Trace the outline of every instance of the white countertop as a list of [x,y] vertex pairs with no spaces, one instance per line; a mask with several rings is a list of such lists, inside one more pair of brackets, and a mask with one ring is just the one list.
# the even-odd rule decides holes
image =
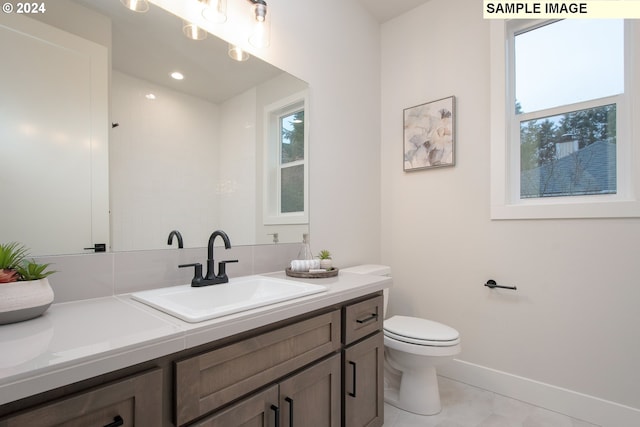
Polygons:
[[378,291],[391,286],[391,278],[341,272],[336,277],[324,279],[291,279],[282,272],[265,275],[283,279],[309,282],[326,286],[328,291],[198,323],[188,323],[131,299],[128,294],[52,305],[43,316],[24,322],[0,326],[0,405],[12,401],[203,344]]

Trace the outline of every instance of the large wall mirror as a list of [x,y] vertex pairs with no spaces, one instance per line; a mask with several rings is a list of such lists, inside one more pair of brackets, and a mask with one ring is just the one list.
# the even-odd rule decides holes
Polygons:
[[[308,219],[308,111],[298,111],[307,105],[307,83],[253,56],[241,63],[228,56],[228,43],[210,34],[203,40],[189,40],[183,33],[183,20],[152,4],[146,14],[129,11],[117,0],[62,0],[47,4],[49,11],[37,18],[3,14],[0,18],[0,51],[4,64],[0,73],[3,101],[0,107],[0,139],[4,147],[0,160],[0,185],[6,198],[1,207],[0,236],[2,241],[19,241],[31,248],[31,255],[84,254],[97,243],[107,243],[107,250],[122,251],[176,248],[177,238],[170,247],[167,240],[171,230],[179,230],[185,247],[205,247],[209,234],[217,228],[228,232],[233,245],[245,245],[299,242],[308,230],[308,221],[288,221],[286,213],[277,221],[267,220],[267,206],[280,206],[267,198],[280,197],[280,187],[268,188],[266,182],[281,187],[284,179],[270,170],[272,153],[286,152],[294,125],[271,119],[266,112],[286,101],[299,110],[282,109],[284,117],[303,121],[305,140],[303,157],[305,172],[294,179],[304,182],[304,217]],[[185,78],[175,81],[169,74],[179,70]],[[271,122],[284,127],[274,133]],[[298,171],[301,158],[295,158]]]

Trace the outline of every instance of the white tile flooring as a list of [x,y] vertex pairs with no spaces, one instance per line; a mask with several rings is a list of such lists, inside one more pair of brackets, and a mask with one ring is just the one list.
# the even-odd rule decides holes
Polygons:
[[402,411],[390,405],[385,403],[384,427],[595,427],[591,424],[516,400],[439,376],[438,378],[442,405],[443,409],[439,414],[431,416],[421,416]]

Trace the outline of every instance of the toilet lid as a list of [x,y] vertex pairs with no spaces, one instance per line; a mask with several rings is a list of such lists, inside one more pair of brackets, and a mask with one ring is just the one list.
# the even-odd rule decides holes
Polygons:
[[392,316],[391,318],[384,320],[383,327],[386,335],[400,340],[421,345],[454,345],[459,342],[459,335],[458,331],[451,327],[437,322],[425,319],[405,316]]

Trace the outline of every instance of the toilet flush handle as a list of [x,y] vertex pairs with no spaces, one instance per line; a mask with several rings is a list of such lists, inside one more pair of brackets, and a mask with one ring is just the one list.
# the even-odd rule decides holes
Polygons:
[[517,289],[516,286],[506,286],[498,285],[496,281],[492,279],[490,279],[483,285],[492,289],[495,288],[500,288],[504,289],[515,290]]

